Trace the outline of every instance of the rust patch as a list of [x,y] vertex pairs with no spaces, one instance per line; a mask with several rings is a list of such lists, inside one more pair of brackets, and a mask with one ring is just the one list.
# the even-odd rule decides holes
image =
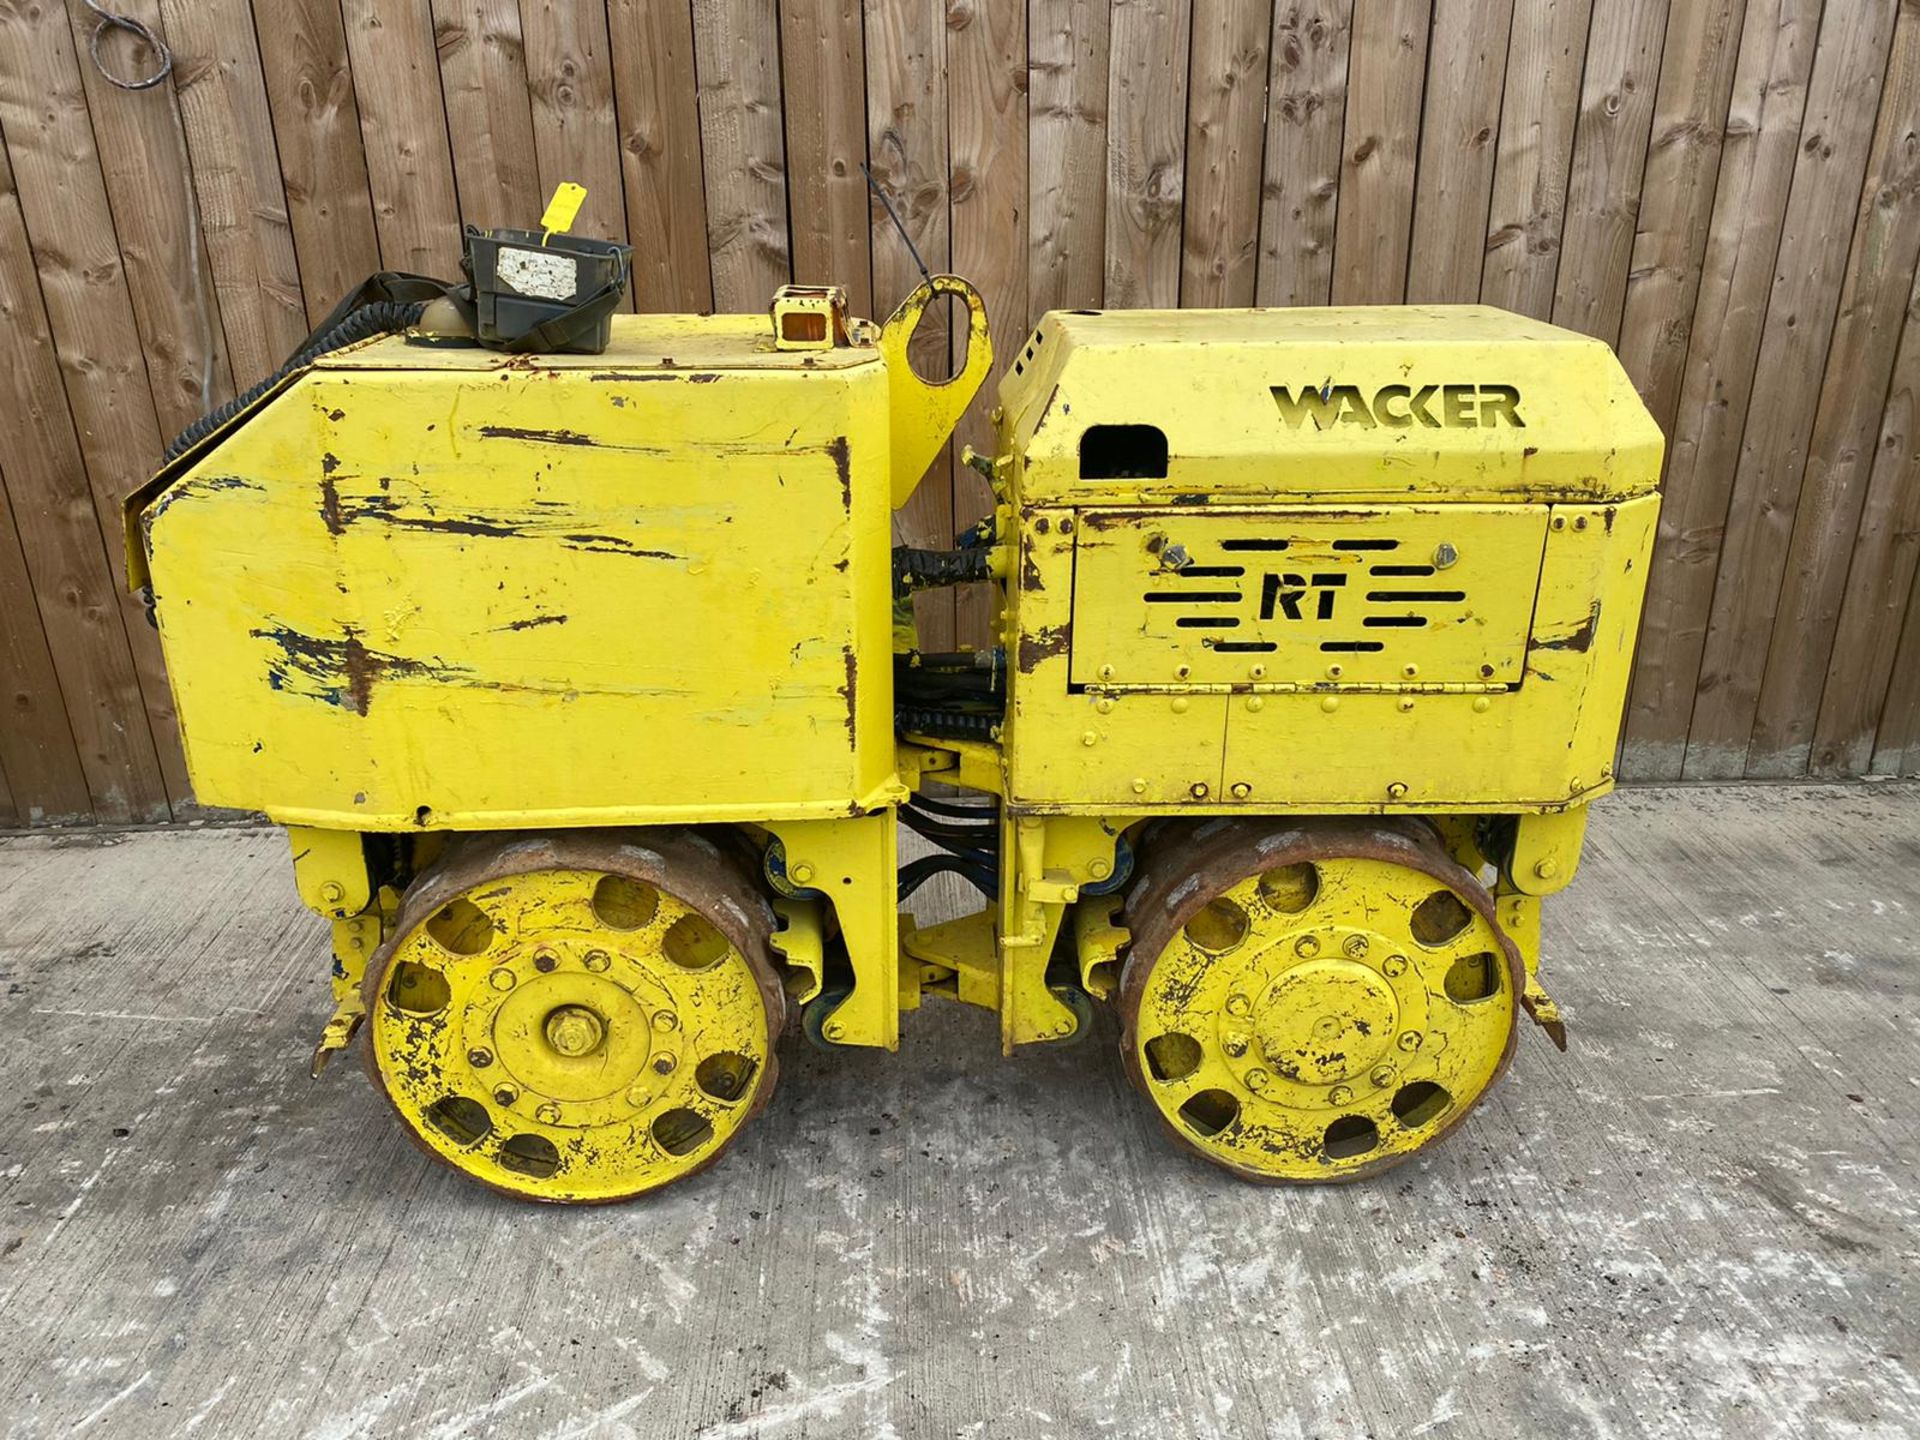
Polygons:
[[855,649],[851,644],[843,646],[843,654],[845,669],[845,682],[838,692],[844,697],[846,706],[846,723],[850,746],[857,745],[857,709],[858,667]]
[[375,681],[391,675],[436,679],[472,679],[469,671],[456,667],[370,650],[355,627],[347,626],[338,640],[307,635],[284,625],[250,631],[250,636],[270,642],[277,652],[268,664],[267,677],[270,688],[331,704],[363,716],[368,713]]
[[570,617],[565,614],[535,615],[534,616],[510,622],[504,626],[495,628],[499,630],[512,631],[527,630],[543,626],[568,623]]
[[337,537],[343,533],[348,522],[343,510],[337,486],[330,473],[322,477],[320,514],[329,533]]
[[1022,673],[1032,673],[1042,661],[1068,653],[1071,645],[1072,629],[1070,623],[1041,628],[1037,631],[1022,634],[1019,639],[1017,653],[1017,668]]
[[841,487],[843,508],[851,510],[850,449],[848,437],[841,435],[826,444],[825,450],[834,463]]
[[327,452],[320,458],[324,474],[331,475],[339,468],[341,462],[333,453]]
[[1549,639],[1529,639],[1529,651],[1548,650],[1571,651],[1577,653],[1585,653],[1590,650],[1596,636],[1601,610],[1600,602],[1595,600],[1584,624],[1570,634]]
[[715,382],[722,377],[717,373],[702,372],[693,374],[687,377],[690,384],[707,384]]
[[541,443],[580,446],[591,446],[597,443],[592,438],[576,431],[564,429],[546,429],[493,425],[480,425],[478,429],[479,434],[488,438],[510,438]]

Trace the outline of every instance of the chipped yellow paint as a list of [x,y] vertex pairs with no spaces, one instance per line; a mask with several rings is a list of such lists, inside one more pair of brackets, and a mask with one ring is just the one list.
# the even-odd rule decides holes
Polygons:
[[1316,863],[1317,885],[1309,897],[1286,872],[1248,876],[1203,908],[1155,962],[1141,1004],[1135,1040],[1151,1100],[1167,1120],[1219,1163],[1254,1178],[1324,1180],[1418,1149],[1466,1112],[1499,1071],[1513,1039],[1517,978],[1488,920],[1461,905],[1447,924],[1414,921],[1419,906],[1449,891],[1426,875],[1382,860],[1349,858]]
[[771,1069],[766,1007],[747,959],[698,912],[665,891],[642,890],[652,907],[625,929],[604,923],[593,900],[600,872],[548,869],[490,880],[471,898],[486,909],[451,902],[398,939],[368,1001],[371,1053],[382,1086],[408,1129],[435,1154],[491,1186],[538,1200],[599,1201],[627,1198],[686,1175],[712,1159],[751,1111]]

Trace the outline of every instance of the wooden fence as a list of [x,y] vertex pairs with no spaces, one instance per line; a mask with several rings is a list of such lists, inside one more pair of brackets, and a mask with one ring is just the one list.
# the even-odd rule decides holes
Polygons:
[[[172,47],[173,73],[148,90],[117,89],[88,54],[96,20],[80,0],[0,0],[0,700],[0,823],[163,820],[192,806],[155,636],[119,581],[117,502],[153,465],[166,435],[273,368],[348,287],[381,267],[454,275],[461,223],[528,224],[561,178],[589,187],[580,229],[635,245],[634,301],[643,309],[757,309],[789,277],[847,284],[861,313],[888,310],[917,276],[860,173],[869,164],[928,262],[981,284],[1004,342],[1046,308],[1486,300],[1614,342],[1671,440],[1666,509],[1627,725],[1622,773],[1641,779],[1920,771],[1920,322],[1920,0],[864,0],[229,0],[113,0]],[[984,492],[946,461],[913,507],[907,528],[930,543],[979,510]],[[122,31],[98,44],[105,69],[137,75],[154,56]],[[965,596],[934,627],[978,636],[984,619]]]

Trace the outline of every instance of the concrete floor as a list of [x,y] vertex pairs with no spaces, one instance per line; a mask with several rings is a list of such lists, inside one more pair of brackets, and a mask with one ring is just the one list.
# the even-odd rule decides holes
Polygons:
[[0,1434],[55,1435],[918,1437],[1245,1436],[1910,1436],[1920,1432],[1920,1054],[1913,989],[1920,972],[1920,787],[1632,791],[1604,802],[1577,887],[1548,910],[1549,981],[1571,1014],[1574,1049],[1562,1058],[1530,1032],[1504,1085],[1447,1146],[1375,1183],[1317,1191],[1246,1188],[1169,1150],[1120,1076],[1110,1023],[1086,1046],[999,1059],[989,1016],[942,1007],[909,1017],[902,1054],[826,1057],[789,1041],[781,1091],[728,1159],[682,1188],[626,1208],[562,1213],[499,1200],[430,1165],[400,1137],[353,1064],[309,1083],[304,1060],[326,1012],[323,926],[299,907],[278,832],[234,829],[0,843]]

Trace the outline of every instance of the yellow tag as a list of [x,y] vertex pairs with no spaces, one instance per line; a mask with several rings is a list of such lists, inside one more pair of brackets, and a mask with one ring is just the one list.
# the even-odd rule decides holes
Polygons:
[[557,187],[541,219],[543,245],[553,232],[567,232],[576,218],[587,194],[586,188],[574,182],[562,182]]

